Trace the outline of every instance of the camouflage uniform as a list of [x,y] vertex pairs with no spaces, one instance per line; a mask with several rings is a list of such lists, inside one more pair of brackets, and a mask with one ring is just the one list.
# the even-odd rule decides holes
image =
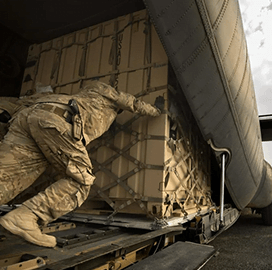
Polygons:
[[[120,109],[126,110],[143,115],[157,116],[161,113],[157,108],[138,100],[132,95],[117,91],[104,83],[94,82],[77,94],[72,96],[64,95],[52,95],[39,99],[34,105],[20,111],[11,121],[11,125],[8,132],[0,146],[0,205],[5,204],[33,183],[44,171],[50,163],[63,175],[61,179],[51,185],[37,195],[22,204],[28,208],[46,223],[50,222],[80,206],[87,197],[91,186],[96,178],[92,173],[92,165],[85,146],[108,130]],[[79,113],[75,115],[67,105],[70,100],[75,100],[78,107]],[[73,114],[73,121],[68,121],[66,116]],[[64,112],[63,116],[58,112]]]
[[15,116],[21,110],[34,104],[36,100],[46,95],[51,94],[51,92],[44,92],[42,93],[37,93],[30,96],[24,96],[20,98],[12,97],[0,97],[0,140],[2,140],[8,131],[9,123],[4,120],[8,119],[2,119],[1,115],[6,112],[8,116],[11,117]]

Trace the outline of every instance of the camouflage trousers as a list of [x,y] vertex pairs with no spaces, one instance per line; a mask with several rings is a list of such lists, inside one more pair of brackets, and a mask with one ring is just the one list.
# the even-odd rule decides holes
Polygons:
[[53,113],[38,109],[34,106],[23,110],[19,114],[13,121],[7,134],[4,139],[0,144],[0,205],[7,203],[21,192],[30,186],[44,171],[51,164],[63,177],[30,199],[23,203],[37,215],[46,223],[50,222],[71,211],[82,204],[88,196],[90,188],[96,178],[92,173],[92,165],[85,147],[82,142],[74,139],[72,135],[72,125]]

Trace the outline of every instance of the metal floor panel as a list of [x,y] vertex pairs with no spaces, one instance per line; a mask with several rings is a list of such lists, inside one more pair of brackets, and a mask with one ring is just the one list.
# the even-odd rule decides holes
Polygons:
[[155,254],[126,269],[129,270],[148,270],[152,269],[161,270],[178,270],[182,269],[191,270],[197,269],[213,256],[215,250],[212,246],[197,244],[189,242],[176,242],[176,243]]
[[[71,229],[49,233],[56,237],[58,245],[54,248],[50,248],[40,247],[29,243],[17,236],[13,235],[6,230],[0,227],[0,267],[2,270],[1,262],[9,266],[14,266],[13,261],[17,258],[18,265],[26,263],[22,258],[27,256],[33,258],[38,262],[38,258],[42,258],[46,264],[39,269],[69,269],[81,265],[87,265],[90,269],[95,268],[101,264],[111,261],[118,257],[127,255],[131,252],[136,254],[137,249],[143,250],[148,246],[152,247],[156,241],[157,244],[159,238],[163,236],[169,235],[169,236],[182,234],[184,228],[180,226],[152,231],[119,228],[115,227],[102,226],[86,224],[78,224]],[[20,269],[29,269],[21,267]]]
[[[133,233],[121,232],[114,234],[96,241],[84,241],[77,244],[73,244],[62,247],[58,246],[54,248],[50,248],[40,247],[27,242],[20,237],[17,236],[10,233],[6,230],[0,227],[0,235],[4,235],[5,239],[0,242],[0,260],[8,257],[17,256],[25,254],[30,254],[36,256],[47,257],[49,264],[70,258],[74,257],[81,252],[94,248],[102,247],[114,242],[117,240],[124,240],[135,235],[131,234]],[[81,227],[77,227],[76,229],[60,232],[52,233],[52,235],[56,235],[57,237],[65,235],[70,235],[81,234],[86,231],[90,231],[92,229],[97,229],[90,226],[85,226]]]

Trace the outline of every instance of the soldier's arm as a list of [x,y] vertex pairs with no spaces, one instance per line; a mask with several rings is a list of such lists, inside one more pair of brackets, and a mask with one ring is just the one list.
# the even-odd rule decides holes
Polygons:
[[131,112],[143,115],[155,116],[159,116],[161,113],[161,111],[156,107],[152,105],[140,100],[136,98],[132,95],[127,93],[119,92],[119,94],[118,98],[115,102],[115,103],[120,109],[127,110]]

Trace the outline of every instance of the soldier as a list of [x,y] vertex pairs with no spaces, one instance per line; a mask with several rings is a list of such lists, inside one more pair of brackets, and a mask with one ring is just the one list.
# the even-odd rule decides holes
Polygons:
[[56,245],[55,237],[40,233],[39,224],[47,224],[78,207],[84,202],[96,177],[92,174],[92,165],[85,146],[108,130],[110,126],[115,119],[119,110],[125,110],[143,115],[160,116],[160,109],[137,99],[132,95],[117,91],[108,85],[100,82],[93,82],[77,94],[72,96],[64,95],[51,95],[37,100],[35,104],[20,111],[11,121],[9,131],[0,145],[0,205],[7,203],[17,195],[28,187],[45,171],[46,167],[50,164],[63,175],[63,177],[32,198],[26,201],[18,208],[8,213],[0,219],[0,224],[11,233],[18,235],[30,242],[41,246],[52,247]]

